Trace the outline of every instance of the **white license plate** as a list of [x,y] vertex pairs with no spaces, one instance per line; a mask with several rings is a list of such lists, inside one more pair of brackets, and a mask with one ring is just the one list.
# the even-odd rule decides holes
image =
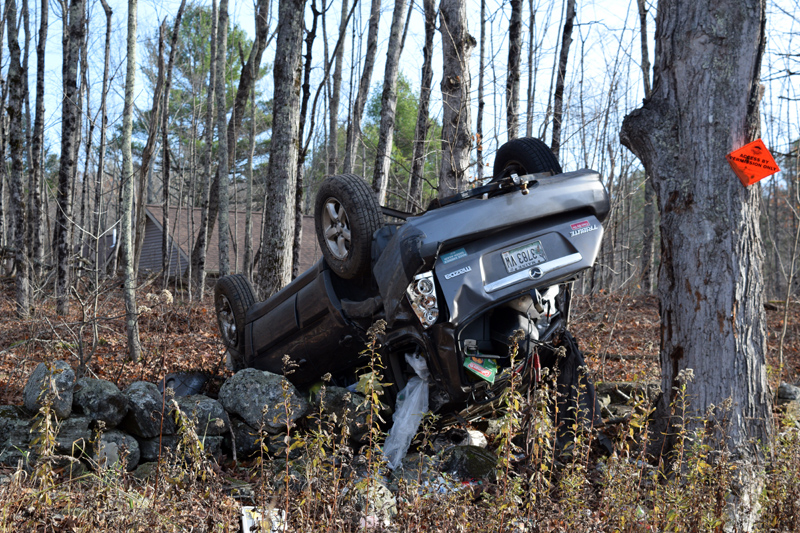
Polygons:
[[503,252],[502,255],[503,261],[508,273],[512,273],[534,265],[542,263],[546,261],[546,256],[542,246],[541,241],[534,241],[525,245]]

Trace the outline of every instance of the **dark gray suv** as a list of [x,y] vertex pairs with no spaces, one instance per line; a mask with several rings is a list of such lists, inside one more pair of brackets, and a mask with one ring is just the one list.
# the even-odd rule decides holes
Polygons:
[[[569,316],[571,283],[580,272],[593,266],[600,249],[603,230],[601,223],[609,213],[609,198],[598,173],[588,169],[564,173],[549,148],[535,138],[521,138],[503,145],[496,155],[493,179],[487,184],[434,203],[422,214],[412,215],[379,208],[369,186],[356,175],[333,176],[324,180],[316,199],[314,223],[324,258],[268,300],[256,303],[251,286],[242,275],[221,277],[216,286],[215,303],[221,334],[234,369],[250,367],[281,373],[285,353],[299,366],[288,378],[297,385],[310,384],[329,371],[339,385],[353,384],[364,362],[358,356],[365,346],[367,328],[380,318],[388,323],[381,350],[392,399],[413,374],[404,354],[422,354],[430,371],[431,411],[451,411],[492,402],[513,370],[533,375],[540,365],[556,364],[542,356],[541,348],[552,345],[565,330]],[[509,369],[509,337],[517,330],[525,332],[520,344],[522,357]],[[391,217],[399,223],[384,223]]]

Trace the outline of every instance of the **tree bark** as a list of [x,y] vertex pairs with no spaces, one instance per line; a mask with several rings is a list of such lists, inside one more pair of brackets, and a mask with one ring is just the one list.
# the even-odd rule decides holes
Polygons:
[[656,55],[652,96],[623,120],[621,142],[640,158],[653,180],[661,216],[661,265],[659,279],[662,385],[665,392],[657,407],[657,433],[668,433],[666,449],[671,437],[669,406],[674,399],[678,373],[693,368],[696,381],[687,389],[691,399],[687,416],[701,418],[711,412],[711,424],[705,428],[721,429],[712,423],[725,421],[724,438],[733,454],[746,461],[756,460],[772,437],[771,401],[765,368],[766,336],[763,302],[762,254],[759,224],[759,186],[744,188],[729,168],[723,156],[758,136],[760,91],[759,76],[765,41],[765,0],[659,0],[656,22]]
[[377,52],[377,42],[380,16],[381,0],[372,0],[367,40],[367,49],[362,73],[356,97],[352,108],[347,130],[347,135],[343,173],[353,173],[357,151],[361,143],[361,124],[369,90]]
[[397,99],[397,81],[399,70],[399,60],[402,49],[401,42],[408,0],[395,0],[392,22],[390,32],[381,101],[381,116],[373,179],[373,190],[380,205],[385,205],[391,161]]
[[120,212],[121,221],[120,244],[121,248],[124,280],[123,296],[126,310],[126,326],[128,345],[128,357],[133,361],[138,361],[141,356],[141,348],[139,339],[138,320],[135,291],[136,280],[134,266],[133,233],[133,185],[134,175],[132,153],[133,94],[135,86],[137,19],[137,0],[128,0],[127,60],[122,130],[122,198]]
[[29,285],[28,264],[26,256],[26,218],[23,179],[23,161],[25,149],[23,126],[23,116],[24,86],[27,82],[27,75],[21,63],[21,50],[19,45],[18,10],[15,0],[7,0],[5,7],[8,30],[7,36],[9,49],[8,84],[9,93],[7,111],[9,122],[8,142],[11,161],[11,171],[9,175],[9,203],[12,227],[12,234],[14,253],[14,267],[16,271],[16,312],[19,317],[27,317],[29,313]]
[[79,48],[84,39],[85,31],[85,0],[71,0],[68,13],[67,34],[63,40],[64,44],[62,67],[62,76],[64,91],[62,110],[62,123],[61,150],[57,199],[55,238],[57,268],[56,283],[57,313],[64,316],[69,310],[68,288],[69,284],[69,262],[70,258],[69,241],[69,227],[72,211],[71,198],[71,179],[76,165],[75,156],[76,151],[74,146],[75,132],[80,123],[80,110],[77,105],[78,87],[77,82],[79,54]]
[[274,82],[273,132],[267,182],[267,196],[270,207],[264,211],[263,236],[258,285],[262,299],[271,296],[291,280],[292,248],[295,218],[295,209],[297,152],[299,145],[299,96],[304,4],[304,0],[280,0],[277,43],[273,74]]
[[483,179],[484,168],[483,131],[483,121],[485,106],[484,93],[485,47],[486,33],[485,29],[486,23],[486,0],[481,0],[480,17],[480,34],[478,88],[478,112],[476,122],[476,156],[477,178],[480,183]]
[[255,149],[256,125],[256,112],[255,87],[251,88],[251,118],[250,141],[248,154],[247,173],[246,201],[245,216],[245,228],[243,262],[243,272],[252,285],[253,260],[252,216],[253,192],[253,162]]
[[553,101],[553,127],[551,149],[557,159],[560,157],[561,135],[563,112],[563,97],[567,65],[572,38],[572,34],[576,12],[576,0],[567,0],[567,10],[563,30],[561,47],[558,66],[557,77]]
[[[645,174],[643,217],[643,229],[641,263],[641,284],[643,291],[647,294],[652,293],[652,272],[654,249],[655,199],[655,191],[650,177]],[[638,9],[640,20],[641,52],[641,67],[643,75],[645,98],[649,98],[651,93],[650,76],[650,68],[647,25],[647,12],[645,0],[637,0]]]
[[511,10],[509,29],[509,43],[508,70],[506,88],[508,139],[515,139],[518,135],[519,121],[518,112],[519,104],[521,51],[522,47],[522,0],[510,0]]
[[28,220],[28,249],[32,268],[31,273],[35,279],[40,274],[43,256],[43,251],[41,225],[41,199],[40,190],[42,179],[41,157],[44,132],[44,81],[46,44],[48,31],[49,5],[49,0],[42,0],[40,12],[40,24],[37,47],[37,72],[35,114],[33,130],[31,141],[31,167],[29,183]]
[[[100,139],[95,188],[95,210],[93,219],[92,232],[95,238],[94,249],[95,279],[95,285],[98,285],[101,268],[100,250],[101,246],[101,222],[103,183],[105,167],[105,160],[107,120],[107,97],[109,81],[110,57],[110,48],[113,12],[106,0],[100,0],[106,16],[106,29],[104,53],[104,65],[100,109]],[[38,80],[37,82],[37,120],[38,116]],[[42,0],[43,5],[49,0]]]
[[443,77],[441,85],[443,103],[442,126],[442,162],[439,183],[439,197],[442,198],[458,192],[463,188],[464,175],[469,165],[469,156],[472,140],[470,102],[470,84],[469,57],[472,49],[477,44],[474,38],[468,33],[465,0],[441,0],[440,5],[440,31],[442,35],[443,63]]
[[[229,226],[228,222],[229,210],[229,141],[226,131],[227,119],[226,92],[225,88],[226,82],[226,58],[228,23],[228,0],[221,0],[219,12],[216,58],[217,65],[216,96],[218,140],[219,147],[218,156],[219,164],[217,172],[219,179],[217,190],[219,201],[219,209],[218,213],[219,223],[218,233],[219,263],[219,270],[220,276],[228,275],[230,271],[229,250]],[[235,135],[232,141],[234,146],[236,142]]]
[[409,189],[409,196],[406,208],[408,212],[421,208],[423,175],[428,147],[427,139],[430,123],[429,111],[433,74],[432,63],[435,28],[436,12],[435,0],[423,0],[425,23],[425,44],[423,50],[423,59],[422,76],[418,111],[416,124],[412,160],[412,168]]

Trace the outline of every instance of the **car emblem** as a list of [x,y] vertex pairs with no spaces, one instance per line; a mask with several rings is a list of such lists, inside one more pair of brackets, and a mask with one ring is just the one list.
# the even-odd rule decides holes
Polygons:
[[444,276],[446,280],[459,276],[471,271],[472,270],[470,266],[466,266],[466,267],[459,269]]

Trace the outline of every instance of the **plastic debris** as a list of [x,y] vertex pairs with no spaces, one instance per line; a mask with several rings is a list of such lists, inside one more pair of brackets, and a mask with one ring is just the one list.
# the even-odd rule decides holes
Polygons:
[[286,523],[286,514],[284,510],[272,509],[259,509],[253,506],[242,506],[242,531],[246,532],[253,531],[257,525],[258,531],[268,531],[272,533],[277,533],[285,531]]
[[384,445],[384,453],[389,467],[393,470],[399,466],[407,451],[424,415],[428,410],[428,389],[429,371],[424,358],[417,354],[405,354],[406,361],[413,367],[417,375],[411,378],[398,395],[395,412],[393,418],[394,422]]

